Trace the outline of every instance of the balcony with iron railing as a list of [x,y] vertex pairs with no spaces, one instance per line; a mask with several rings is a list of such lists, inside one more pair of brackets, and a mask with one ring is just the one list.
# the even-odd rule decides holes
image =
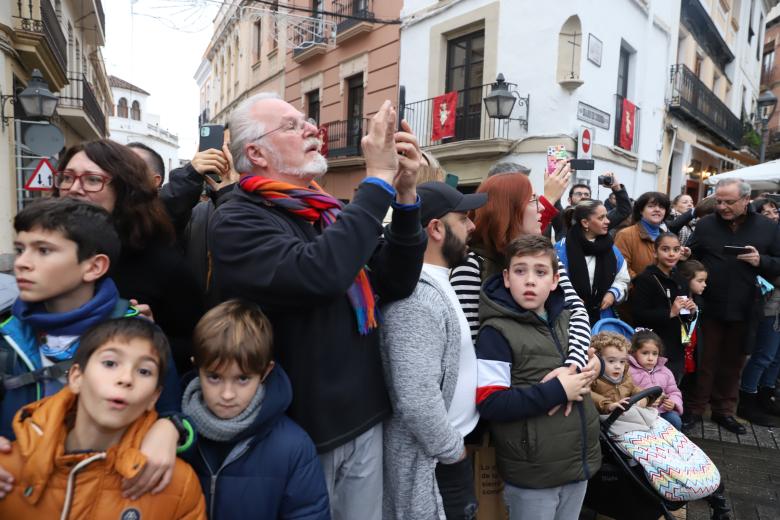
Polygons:
[[358,0],[340,1],[336,0],[333,4],[333,9],[336,19],[336,40],[338,45],[345,41],[365,32],[370,32],[373,28],[373,23],[375,18],[373,10],[373,0]]
[[[409,123],[418,140],[421,147],[427,147],[435,145],[461,141],[474,140],[509,139],[509,120],[504,120],[489,118],[484,108],[483,99],[491,90],[493,84],[487,84],[457,91],[458,97],[455,120],[454,136],[436,141],[432,140],[433,122],[435,108],[434,103],[436,97],[405,104],[405,118]],[[514,110],[525,110],[518,119],[512,119],[527,129],[528,113],[527,101],[522,107],[519,102]]]
[[[107,137],[106,116],[91,86],[85,76],[81,75],[69,77],[69,84],[61,91],[58,110],[62,117],[72,120],[71,123],[83,134],[95,134],[100,138]],[[95,129],[91,131],[86,124],[85,115]]]
[[360,143],[362,138],[367,132],[369,124],[369,120],[364,118],[355,118],[350,120],[336,121],[325,123],[321,126],[327,128],[327,158],[346,157],[354,157],[362,155]]
[[312,12],[305,16],[287,16],[287,33],[293,52],[293,60],[301,62],[313,56],[325,53],[328,47],[339,44],[360,34],[371,31],[374,26],[375,18],[373,10],[373,0],[334,0],[331,10]]
[[28,69],[39,68],[43,73],[53,91],[61,88],[67,81],[66,77],[67,67],[67,41],[50,0],[16,0],[12,5],[13,10],[12,15],[17,40],[16,51],[20,54]]
[[676,64],[671,67],[671,94],[669,102],[670,112],[687,119],[713,134],[734,148],[739,146],[743,131],[741,120],[687,67],[683,64]]

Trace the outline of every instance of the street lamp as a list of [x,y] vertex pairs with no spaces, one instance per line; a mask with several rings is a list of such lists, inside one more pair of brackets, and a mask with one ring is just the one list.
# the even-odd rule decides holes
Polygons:
[[[513,88],[517,86],[511,83],[507,83],[503,75],[499,73],[496,78],[496,82],[492,84],[490,93],[483,98],[483,100],[488,117],[493,119],[510,120],[516,120],[527,129],[527,111],[529,106],[530,96],[523,97]],[[521,106],[526,105],[526,118],[512,119],[511,115],[517,100]]]
[[760,162],[764,162],[765,157],[766,145],[768,138],[769,121],[777,105],[778,99],[772,92],[771,90],[767,90],[762,93],[758,99],[758,113],[762,128],[762,138],[760,150]]
[[27,117],[34,119],[49,118],[53,115],[58,103],[59,98],[51,92],[41,73],[38,69],[34,69],[27,87],[15,96],[13,94],[9,95],[0,95],[0,116],[2,120],[3,127],[7,127],[9,121],[13,116],[5,116],[5,105],[6,101],[16,98],[21,104]]

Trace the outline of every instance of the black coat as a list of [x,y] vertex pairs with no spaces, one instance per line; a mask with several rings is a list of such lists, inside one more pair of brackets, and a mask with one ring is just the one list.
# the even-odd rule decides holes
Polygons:
[[180,252],[173,246],[149,244],[142,250],[123,249],[118,264],[112,267],[111,275],[117,286],[121,297],[128,299],[135,299],[142,304],[148,304],[151,308],[155,321],[167,335],[179,373],[184,373],[191,368],[191,339],[193,330],[204,311],[201,293],[189,268]]
[[329,451],[358,436],[383,420],[391,412],[380,359],[378,329],[364,336],[359,334],[355,314],[346,293],[361,268],[368,264],[371,283],[379,302],[386,303],[409,296],[417,285],[426,244],[426,236],[420,224],[419,210],[396,210],[382,240],[382,221],[391,203],[392,195],[380,186],[364,182],[334,224],[322,231],[302,218],[267,203],[259,196],[237,189],[233,199],[220,206],[211,218],[208,236],[213,265],[213,286],[221,302],[230,298],[247,298],[263,308],[273,325],[275,355],[288,372],[293,388],[293,401],[288,414],[310,434],[320,452]]
[[[668,358],[667,366],[679,381],[683,374],[684,364],[684,350],[682,342],[681,322],[679,317],[670,318],[671,305],[677,296],[690,296],[688,282],[679,275],[676,270],[672,270],[671,275],[667,276],[656,265],[651,265],[634,278],[630,300],[635,326],[652,329],[663,341],[665,349],[663,355]],[[695,314],[682,317],[689,324]]]
[[[707,288],[703,294],[705,318],[726,321],[749,321],[756,310],[755,304],[760,304],[755,276],[760,275],[771,281],[780,274],[780,227],[766,217],[755,212],[750,205],[746,217],[735,232],[717,213],[700,219],[687,244],[691,248],[692,256],[704,264],[708,272]],[[761,255],[759,266],[754,267],[732,255],[722,253],[724,245],[741,246],[750,245],[756,248]]]

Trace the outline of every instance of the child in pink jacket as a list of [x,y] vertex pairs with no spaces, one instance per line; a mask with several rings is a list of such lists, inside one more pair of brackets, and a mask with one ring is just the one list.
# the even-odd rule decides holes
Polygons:
[[683,407],[682,394],[677,385],[673,373],[665,366],[667,358],[661,357],[663,344],[659,336],[650,329],[637,329],[632,339],[631,355],[629,359],[629,368],[631,377],[637,386],[644,389],[655,386],[660,386],[663,390],[663,394],[654,405],[658,406],[660,416],[679,430],[681,430]]

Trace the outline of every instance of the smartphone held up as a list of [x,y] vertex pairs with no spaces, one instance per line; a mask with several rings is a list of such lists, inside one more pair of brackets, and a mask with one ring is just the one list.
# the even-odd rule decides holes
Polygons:
[[[225,132],[225,125],[211,124],[200,126],[199,136],[200,134],[198,151],[203,151],[211,149],[221,150],[224,142]],[[209,171],[204,174],[217,183],[221,183],[222,179],[217,171]]]

